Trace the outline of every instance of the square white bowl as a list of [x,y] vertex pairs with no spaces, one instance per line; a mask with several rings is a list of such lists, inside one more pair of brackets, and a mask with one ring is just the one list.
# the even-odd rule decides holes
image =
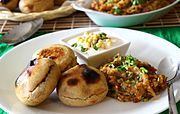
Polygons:
[[[86,31],[82,32],[83,33],[76,34],[72,36],[68,37],[62,39],[62,42],[67,46],[74,50],[77,56],[81,59],[87,64],[91,66],[98,67],[106,62],[116,54],[119,53],[122,55],[125,55],[130,45],[130,41],[127,40],[122,38],[123,37],[119,36],[118,37],[113,35],[107,31],[103,31],[100,29],[95,29],[97,28]],[[99,33],[103,32],[107,34],[107,36],[113,40],[114,40],[112,44],[114,43],[115,44],[110,47],[110,48],[98,51],[99,50],[95,51],[94,49],[94,51],[89,53],[83,52],[82,53],[79,49],[72,47],[72,43],[73,44],[77,41],[77,37],[81,36],[85,33],[84,32],[88,32]]]

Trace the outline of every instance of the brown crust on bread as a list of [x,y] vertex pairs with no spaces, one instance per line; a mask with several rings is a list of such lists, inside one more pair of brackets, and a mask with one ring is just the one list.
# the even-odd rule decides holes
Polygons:
[[[105,76],[97,69],[96,68],[85,65],[77,65],[72,68],[64,72],[61,77],[59,83],[57,87],[57,92],[60,100],[65,104],[71,106],[86,106],[95,104],[103,100],[105,97],[108,91],[108,88]],[[87,70],[88,68],[88,73],[86,74],[83,72]],[[90,79],[90,80],[92,81],[86,81]],[[88,78],[86,77],[89,76]],[[89,78],[93,78],[91,79]]]
[[0,6],[6,7],[7,8],[11,10],[15,10],[13,9],[17,8],[19,0],[10,0],[9,2],[5,3],[0,2]]
[[19,100],[23,103],[30,106],[34,106],[38,105],[48,98],[48,97],[52,92],[54,90],[61,75],[60,71],[58,67],[54,61],[50,59],[44,58],[40,59],[39,59],[37,63],[33,66],[28,66],[24,72],[18,77],[15,83],[15,88],[16,94]]
[[36,59],[45,58],[50,58],[56,62],[56,63],[59,67],[61,71],[62,72],[63,72],[76,65],[77,64],[76,57],[74,54],[74,52],[68,47],[64,45],[57,44],[53,44],[53,45],[48,46],[44,48],[40,49],[37,51],[36,52],[33,56],[33,58],[38,58]]
[[20,0],[19,5],[19,9],[20,7],[21,12],[26,13],[36,12],[40,12],[48,10],[52,10],[54,7],[54,0]]

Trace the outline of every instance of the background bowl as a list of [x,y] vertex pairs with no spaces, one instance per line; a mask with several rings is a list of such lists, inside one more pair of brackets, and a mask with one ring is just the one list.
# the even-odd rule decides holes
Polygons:
[[144,23],[154,19],[156,19],[167,13],[168,13],[168,11],[176,5],[180,0],[177,0],[170,4],[162,8],[155,10],[143,13],[128,15],[123,15],[117,16],[110,14],[97,11],[90,9],[90,4],[91,4],[93,0],[85,0],[78,2],[74,2],[72,5],[75,9],[80,11],[84,11],[92,21],[96,24],[100,26],[115,27],[126,27],[135,25]]

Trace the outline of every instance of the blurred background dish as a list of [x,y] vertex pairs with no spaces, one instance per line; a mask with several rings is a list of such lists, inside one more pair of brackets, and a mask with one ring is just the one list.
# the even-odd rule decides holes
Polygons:
[[[26,21],[31,21],[39,18],[43,18],[43,20],[52,20],[57,18],[64,17],[68,16],[76,11],[71,5],[72,1],[68,0],[55,0],[57,1],[51,0],[47,3],[47,1],[43,1],[29,0],[20,0],[19,3],[12,8],[11,8],[4,4],[0,0],[0,20],[7,20],[19,22]],[[3,10],[6,8],[11,9],[9,10]],[[8,2],[9,4],[12,2]]]
[[155,10],[142,13],[133,14],[123,15],[115,15],[104,12],[97,11],[92,9],[91,6],[93,0],[82,0],[80,1],[75,2],[71,5],[77,10],[84,11],[94,23],[100,26],[117,27],[126,27],[134,25],[141,24],[146,22],[160,17],[165,14],[179,2],[180,0],[176,0],[170,4],[161,8]]

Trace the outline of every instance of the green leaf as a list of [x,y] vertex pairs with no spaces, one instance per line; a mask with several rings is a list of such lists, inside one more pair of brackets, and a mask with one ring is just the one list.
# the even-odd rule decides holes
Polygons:
[[127,55],[124,63],[125,64],[128,66],[136,66],[136,60],[138,60],[130,55],[128,55],[128,57]]
[[148,70],[146,68],[142,67],[140,67],[140,71],[145,74],[149,73],[148,72]]
[[75,43],[70,46],[74,47],[77,47],[77,43]]
[[92,45],[95,50],[96,50],[100,49],[96,46],[96,43],[95,43],[93,44]]
[[132,5],[139,5],[144,3],[148,0],[132,0]]
[[119,66],[117,68],[118,71],[126,71],[128,69],[127,66],[123,65]]
[[107,0],[106,4],[110,4],[113,3],[113,0]]
[[117,15],[118,14],[122,14],[122,10],[117,6],[114,6],[113,9],[113,14]]
[[83,48],[85,47],[81,46],[81,51],[83,52],[85,52],[89,49],[87,48]]
[[103,32],[101,33],[99,33],[100,39],[105,40],[103,39],[107,39],[107,34]]

